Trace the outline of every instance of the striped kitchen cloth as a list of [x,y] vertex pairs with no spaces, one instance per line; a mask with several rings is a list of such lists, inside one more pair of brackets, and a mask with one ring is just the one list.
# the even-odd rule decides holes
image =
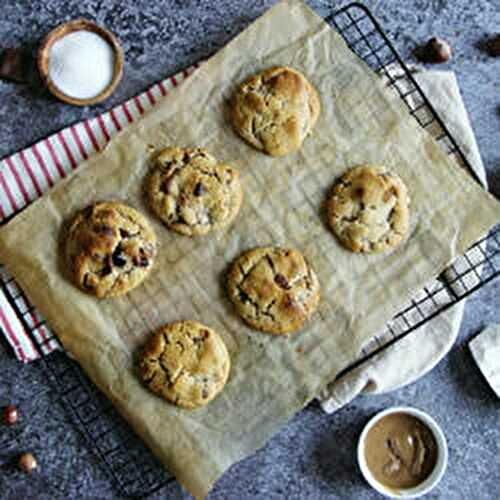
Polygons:
[[[68,127],[0,161],[0,224],[8,220],[79,166],[79,164],[103,148],[114,135],[139,118],[150,109],[171,90],[191,74],[199,65],[195,65],[154,85],[141,94],[134,97],[103,114]],[[24,362],[29,362],[38,358],[40,353],[47,354],[62,347],[38,311],[33,306],[5,268],[0,265],[0,330],[18,359]]]

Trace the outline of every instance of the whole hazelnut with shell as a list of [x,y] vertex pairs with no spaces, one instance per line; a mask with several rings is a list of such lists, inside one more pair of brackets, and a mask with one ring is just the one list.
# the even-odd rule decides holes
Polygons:
[[37,467],[37,462],[33,454],[31,453],[24,453],[20,456],[19,461],[19,465],[20,469],[29,474],[30,473],[34,471]]
[[432,37],[425,45],[422,49],[420,53],[420,57],[424,62],[435,63],[443,63],[448,61],[452,56],[452,50],[450,44],[446,41],[438,37]]
[[488,49],[489,55],[493,57],[499,57],[500,55],[500,33],[495,36],[489,40],[487,45]]
[[13,425],[17,422],[19,414],[17,409],[14,405],[10,404],[10,405],[5,406],[3,410],[3,419],[5,424],[8,425]]

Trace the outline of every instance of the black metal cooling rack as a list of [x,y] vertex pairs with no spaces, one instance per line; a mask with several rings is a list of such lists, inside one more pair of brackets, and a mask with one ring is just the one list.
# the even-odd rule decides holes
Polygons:
[[[173,480],[108,401],[90,381],[77,364],[61,351],[45,356],[48,344],[58,341],[26,299],[12,278],[0,278],[0,286],[42,358],[33,364],[46,375],[48,382],[58,395],[76,427],[84,436],[117,488],[120,495],[137,498],[148,496]],[[376,20],[366,7],[358,3],[353,3],[326,17],[327,21],[342,35],[349,47],[375,71],[386,76],[389,87],[395,90],[408,107],[410,113],[422,127],[430,132],[446,153],[454,156],[462,167],[467,169],[475,179],[480,181],[467,159],[435,111]],[[339,377],[363,363],[376,354],[399,340],[500,275],[500,226],[496,225],[490,234],[473,245],[469,251],[446,270],[432,286],[427,287],[390,321],[385,330],[364,349],[360,358],[340,374]]]

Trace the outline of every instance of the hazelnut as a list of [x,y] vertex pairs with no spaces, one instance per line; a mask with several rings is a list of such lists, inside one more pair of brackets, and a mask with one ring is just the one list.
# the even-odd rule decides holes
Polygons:
[[446,41],[442,39],[437,37],[432,37],[426,44],[423,48],[421,55],[421,59],[425,62],[434,63],[443,63],[447,61],[451,58],[452,54],[452,50],[450,45]]
[[26,61],[27,57],[21,49],[7,48],[3,50],[0,60],[0,78],[19,83],[26,83]]
[[37,462],[33,454],[29,453],[25,453],[20,456],[19,462],[19,466],[24,472],[29,473],[33,472],[37,467]]
[[500,56],[500,34],[497,34],[495,37],[488,41],[487,46],[488,44],[488,51],[489,55],[493,57],[497,57]]
[[8,405],[4,408],[3,415],[4,419],[4,423],[7,425],[13,425],[17,422],[18,418],[18,412],[17,408],[13,405]]

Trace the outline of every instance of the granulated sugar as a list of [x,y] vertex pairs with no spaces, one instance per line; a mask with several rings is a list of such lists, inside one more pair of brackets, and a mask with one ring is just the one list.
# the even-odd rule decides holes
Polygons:
[[78,99],[85,99],[94,98],[107,88],[113,79],[115,59],[115,55],[112,47],[105,39],[92,31],[80,30],[71,33],[56,41],[51,48],[49,55],[49,76],[56,87],[66,95]]

